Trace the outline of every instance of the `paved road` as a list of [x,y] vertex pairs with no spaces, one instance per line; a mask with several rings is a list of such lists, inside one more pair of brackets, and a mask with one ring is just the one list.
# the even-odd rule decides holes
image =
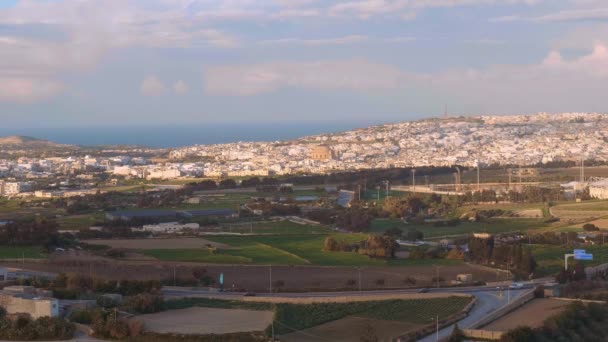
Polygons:
[[[257,293],[256,297],[279,296],[281,297],[296,298],[330,297],[343,296],[358,296],[379,295],[392,294],[415,293],[421,292],[420,289],[389,289],[385,290],[359,291],[323,292],[289,293],[277,293],[273,294],[265,293]],[[201,289],[177,287],[165,287],[161,290],[165,296],[172,297],[199,296],[222,296],[227,298],[236,297],[240,298],[245,294],[241,292],[220,292]],[[474,287],[462,287],[440,288],[433,288],[425,289],[429,293],[468,293],[472,294],[482,292],[492,292],[496,291],[496,286],[478,286]],[[528,289],[534,287],[531,285],[526,285],[524,288]]]
[[[508,295],[506,291],[480,291],[470,293],[476,297],[476,303],[468,316],[458,322],[459,328],[471,328],[476,323],[491,313],[508,304],[509,300]],[[454,324],[439,331],[439,339],[447,337],[450,335],[454,327]],[[529,290],[527,289],[520,290],[510,290],[510,300],[514,300]],[[430,342],[437,341],[437,337],[435,333],[424,338],[418,340],[418,342]]]

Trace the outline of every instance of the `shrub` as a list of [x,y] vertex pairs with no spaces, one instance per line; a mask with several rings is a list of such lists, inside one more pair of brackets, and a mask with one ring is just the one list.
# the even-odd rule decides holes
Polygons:
[[140,294],[135,296],[129,297],[126,298],[123,304],[123,309],[129,312],[144,314],[158,312],[163,310],[164,302],[163,297],[159,295],[149,294]]
[[86,324],[87,325],[92,323],[93,319],[93,314],[91,310],[75,310],[70,313],[69,318],[70,321],[82,324]]
[[599,231],[600,229],[595,225],[591,223],[585,223],[582,228],[586,231]]

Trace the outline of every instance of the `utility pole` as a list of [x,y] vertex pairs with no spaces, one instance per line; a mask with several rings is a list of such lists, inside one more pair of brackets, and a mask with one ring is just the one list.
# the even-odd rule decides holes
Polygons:
[[477,189],[479,193],[480,191],[480,169],[479,162],[477,162]]
[[581,183],[583,183],[585,182],[584,167],[584,158],[585,157],[581,156],[581,168],[580,172],[581,178]]
[[362,290],[362,284],[361,271],[361,267],[358,267],[358,278],[359,288],[359,292],[363,291]]
[[[272,265],[269,265],[269,283],[270,295],[272,295]],[[274,338],[273,339],[274,341]]]
[[416,170],[414,169],[412,169],[412,189],[415,193],[416,182],[415,184],[415,176]]
[[439,341],[439,315],[437,315],[436,318],[436,341]]
[[386,198],[389,198],[390,197],[389,193],[389,189],[390,181],[387,180],[385,181],[384,182],[386,186]]

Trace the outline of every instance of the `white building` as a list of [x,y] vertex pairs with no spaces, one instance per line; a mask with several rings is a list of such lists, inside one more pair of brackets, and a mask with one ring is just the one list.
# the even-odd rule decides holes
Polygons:
[[177,233],[181,232],[185,230],[194,230],[200,227],[198,223],[194,223],[180,224],[177,222],[170,222],[166,223],[162,223],[151,225],[144,225],[141,230],[156,233]]
[[608,179],[602,179],[604,180],[597,181],[590,184],[589,185],[589,193],[590,197],[598,199],[608,199]]
[[23,182],[0,182],[0,196],[11,196],[16,195],[29,189],[30,186],[29,183]]

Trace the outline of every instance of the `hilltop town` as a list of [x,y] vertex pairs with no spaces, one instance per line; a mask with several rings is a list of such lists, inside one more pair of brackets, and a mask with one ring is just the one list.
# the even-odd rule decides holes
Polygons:
[[[151,180],[267,176],[298,174],[323,174],[337,171],[434,166],[534,165],[548,162],[590,160],[601,162],[608,161],[608,150],[603,148],[608,136],[608,115],[596,113],[571,113],[553,114],[541,113],[533,115],[464,117],[432,119],[375,126],[350,131],[305,137],[290,141],[264,142],[238,142],[225,144],[189,146],[170,150],[135,147],[106,147],[96,150],[49,143],[43,144],[36,140],[15,138],[0,140],[0,178],[0,195],[11,196],[38,191],[36,195],[40,197],[51,197],[52,193],[43,190],[62,188],[76,195],[81,195],[100,183],[116,183],[124,179],[129,180],[144,179]],[[51,146],[56,150],[46,150],[42,155],[36,146]]]

